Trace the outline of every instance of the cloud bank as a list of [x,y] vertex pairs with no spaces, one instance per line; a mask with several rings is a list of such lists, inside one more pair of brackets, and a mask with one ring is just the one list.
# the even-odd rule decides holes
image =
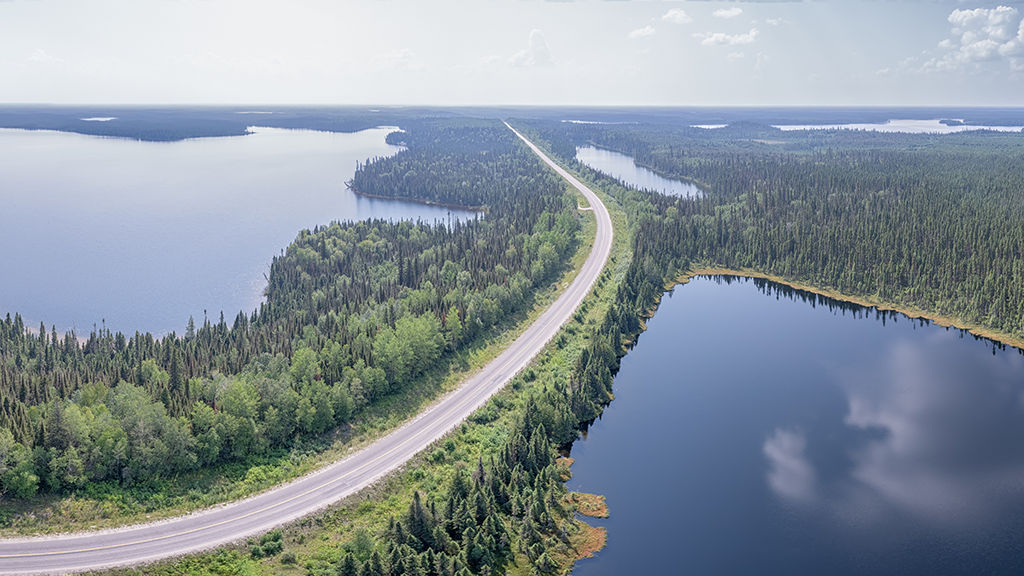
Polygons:
[[1000,6],[996,8],[958,9],[953,11],[947,19],[953,26],[951,31],[955,38],[943,40],[938,47],[947,53],[929,60],[924,66],[925,70],[977,70],[983,63],[992,62],[1007,61],[1014,72],[1024,72],[1024,22],[1016,8]]

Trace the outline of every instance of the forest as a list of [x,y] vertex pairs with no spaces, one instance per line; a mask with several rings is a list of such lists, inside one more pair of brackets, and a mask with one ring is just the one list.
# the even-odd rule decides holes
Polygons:
[[[410,124],[390,137],[408,148],[388,159],[370,159],[358,168],[351,185],[376,194],[487,207],[487,214],[470,221],[433,224],[373,221],[321,226],[301,231],[282,256],[273,259],[264,303],[252,313],[189,322],[184,335],[120,334],[97,328],[83,341],[45,326],[30,331],[18,314],[0,320],[0,490],[5,498],[29,500],[38,494],[117,494],[117,488],[151,487],[157,495],[162,481],[196,470],[278,454],[360,417],[374,403],[402,393],[419,375],[443,364],[451,352],[488,335],[497,323],[532,304],[533,292],[558,277],[577,246],[581,223],[574,194],[498,121],[430,120]],[[492,574],[510,562],[526,560],[536,574],[562,570],[576,524],[554,448],[569,444],[611,399],[612,376],[628,342],[640,331],[639,313],[652,308],[659,292],[645,287],[646,301],[618,287],[606,271],[599,284],[615,295],[610,306],[578,310],[577,319],[592,318],[573,336],[566,378],[530,371],[516,380],[537,383],[512,405],[497,399],[472,418],[473,425],[486,426],[510,408],[511,428],[494,450],[480,453],[474,470],[455,467],[450,480],[428,493],[415,493],[405,515],[393,519],[362,553],[337,553],[327,572],[343,574]],[[248,559],[286,558],[278,531],[253,544]],[[449,439],[429,460],[449,463],[453,454]],[[411,175],[416,185],[396,180],[395,174]],[[556,351],[569,343],[564,335],[555,340]]]
[[685,271],[690,263],[751,270],[878,303],[931,314],[983,329],[1019,343],[1024,336],[1024,191],[1024,136],[1017,133],[977,132],[940,135],[827,130],[786,132],[749,122],[714,131],[688,127],[571,125],[535,122],[530,124],[565,162],[592,173],[574,160],[576,146],[593,145],[630,155],[639,163],[665,176],[695,182],[708,193],[691,201],[652,193],[649,197],[655,213],[639,222],[635,257],[652,259],[657,274],[668,275]]
[[[556,573],[555,551],[564,550],[573,526],[561,483],[547,484],[552,464],[538,471],[532,491],[514,477],[531,475],[509,455],[529,453],[528,462],[545,452],[531,443],[542,438],[552,445],[569,445],[612,398],[612,380],[621,357],[642,333],[642,320],[652,315],[667,285],[692,268],[711,265],[762,270],[854,294],[863,293],[931,310],[972,317],[1006,334],[1019,334],[1022,320],[1020,264],[1024,210],[1019,177],[1011,167],[1021,162],[1020,136],[973,134],[954,139],[858,134],[797,134],[784,144],[754,142],[779,130],[745,123],[710,137],[694,129],[674,127],[616,127],[520,121],[515,126],[617,202],[629,221],[629,263],[613,283],[614,297],[591,330],[585,331],[568,375],[547,377],[527,390],[508,439],[486,463],[482,456],[469,480],[457,472],[447,491],[422,497],[445,506],[427,511],[417,492],[404,517],[393,520],[382,535],[387,558],[358,557],[345,545],[313,574],[491,574],[508,568],[518,555],[529,559],[532,574]],[[629,154],[667,176],[695,181],[707,192],[703,197],[685,199],[637,190],[574,161],[576,146],[596,145]],[[504,531],[465,519],[463,537],[442,528],[427,536],[430,526],[450,526],[452,513],[475,489],[477,520],[496,513],[503,518]],[[450,565],[435,544],[448,536],[460,553]],[[780,286],[775,289],[812,299],[817,295]],[[943,285],[955,278],[968,287]],[[526,432],[536,425],[532,440]]]
[[[552,346],[569,368],[530,368],[513,382],[512,398],[495,398],[442,447],[425,456],[425,466],[447,470],[428,490],[415,492],[383,529],[357,535],[306,564],[312,574],[457,576],[502,573],[525,558],[536,575],[560,571],[576,527],[555,448],[569,445],[612,399],[612,381],[620,359],[637,339],[667,285],[689,270],[707,266],[744,269],[975,323],[1013,339],[1024,333],[1024,201],[1021,196],[1022,137],[1016,134],[902,135],[832,131],[788,132],[748,121],[717,131],[670,125],[603,125],[521,120],[512,124],[592,185],[610,196],[626,216],[628,247],[615,272],[606,270],[594,291],[612,295],[598,304],[588,300]],[[67,493],[100,483],[131,487],[178,473],[283,450],[351,421],[375,403],[402,392],[422,373],[442,365],[454,350],[486,335],[502,318],[532,305],[532,293],[556,278],[577,246],[581,222],[573,196],[499,121],[422,118],[405,121],[387,140],[408,147],[394,156],[361,163],[349,187],[370,194],[486,208],[486,214],[468,222],[435,225],[375,221],[319,226],[302,232],[272,265],[264,305],[232,319],[190,321],[184,335],[115,334],[96,329],[84,343],[43,326],[30,331],[18,314],[0,321],[0,484],[5,498],[29,498],[38,493]],[[707,193],[691,200],[637,190],[575,161],[576,146],[594,145],[627,154],[664,176],[695,182]],[[283,537],[276,531],[252,543],[244,562],[281,556]],[[462,443],[487,434],[497,437],[467,467]]]
[[[241,311],[232,319],[190,321],[184,335],[121,334],[98,328],[81,343],[73,333],[61,335],[41,324],[36,332],[29,331],[18,314],[0,319],[0,488],[6,497],[31,498],[37,491],[58,492],[80,489],[90,483],[144,484],[194,469],[286,449],[302,437],[319,435],[356,417],[363,408],[386,396],[400,393],[417,376],[440,364],[449,352],[488,333],[497,322],[530,303],[534,287],[548,284],[574,250],[580,224],[574,199],[566,194],[563,183],[522,148],[500,122],[488,129],[424,125],[424,144],[399,154],[425,173],[440,162],[450,168],[442,177],[453,183],[474,180],[476,197],[493,208],[486,218],[443,224],[373,221],[320,226],[302,231],[282,256],[273,259],[264,303],[250,314]],[[500,179],[479,178],[480,163],[458,159],[483,152],[494,152],[489,158],[504,170]]]

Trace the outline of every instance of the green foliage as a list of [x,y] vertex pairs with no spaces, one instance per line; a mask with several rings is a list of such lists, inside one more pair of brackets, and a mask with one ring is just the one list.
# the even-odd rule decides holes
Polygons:
[[393,330],[390,326],[383,327],[374,340],[374,356],[378,364],[384,368],[392,385],[397,388],[414,376],[418,375],[424,367],[432,365],[440,355],[444,341],[439,322],[433,314],[429,312],[418,317],[405,316],[397,321]]
[[8,493],[19,498],[28,498],[34,495],[38,487],[39,480],[31,452],[23,446],[15,441],[13,435],[10,431],[0,429],[0,496]]
[[261,537],[259,544],[253,545],[250,552],[253,558],[267,557],[274,556],[282,552],[283,548],[283,533],[281,529],[276,529]]
[[930,312],[1020,338],[1024,332],[1024,207],[1019,195],[1024,184],[1019,167],[1024,161],[1024,138],[1020,134],[968,133],[942,135],[894,134],[834,131],[786,133],[758,125],[735,126],[722,131],[672,127],[570,127],[533,123],[564,155],[575,154],[575,145],[594,144],[622,152],[664,175],[698,182],[709,192],[704,197],[689,200],[628,190],[619,183],[569,160],[632,205],[637,218],[634,259],[641,268],[633,272],[630,282],[651,279],[651,287],[630,286],[646,302],[648,290],[661,291],[656,282],[699,262],[734,268],[748,268],[858,297]]
[[[159,486],[162,480],[207,466],[241,463],[322,435],[357,418],[373,404],[405,390],[415,378],[442,365],[459,348],[482,337],[507,316],[530,306],[534,286],[546,286],[574,251],[580,226],[574,203],[558,178],[540,164],[502,124],[493,121],[412,122],[402,134],[409,148],[399,159],[381,159],[360,167],[357,180],[380,192],[397,166],[408,164],[405,192],[438,201],[437,191],[469,191],[491,207],[486,217],[443,223],[369,221],[331,224],[301,231],[285,253],[272,261],[265,303],[250,314],[239,312],[232,321],[190,320],[182,338],[173,333],[158,339],[149,334],[122,335],[96,329],[83,344],[71,333],[61,336],[41,325],[33,334],[17,314],[0,320],[0,428],[12,435],[0,480],[8,496],[29,497],[39,489],[55,492],[85,488],[96,482]],[[468,195],[447,198],[463,202]]]
[[496,211],[505,212],[500,206],[512,195],[530,188],[560,187],[558,177],[547,171],[538,169],[538,161],[499,120],[424,120],[407,124],[407,130],[389,135],[388,142],[406,144],[409,148],[389,158],[378,159],[359,166],[349,186],[354,190],[378,196],[412,198],[448,204],[471,206],[490,206]]
[[319,361],[316,353],[308,348],[301,348],[296,350],[292,358],[290,370],[290,374],[295,384],[300,385],[308,384],[319,378]]

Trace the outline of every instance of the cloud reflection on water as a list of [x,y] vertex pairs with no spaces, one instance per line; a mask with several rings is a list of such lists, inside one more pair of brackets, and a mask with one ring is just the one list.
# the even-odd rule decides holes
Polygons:
[[846,430],[846,440],[836,444],[846,465],[838,466],[814,451],[816,436],[827,434],[819,428],[797,433],[778,427],[762,446],[768,462],[767,483],[776,495],[817,514],[825,514],[841,525],[869,527],[904,519],[946,531],[965,531],[998,524],[1024,503],[1024,382],[1019,382],[1024,360],[1018,353],[1003,353],[994,358],[957,337],[956,332],[938,331],[922,340],[899,340],[873,365],[833,365],[827,369],[846,397],[848,409],[842,425],[829,424]]
[[772,436],[765,442],[763,451],[770,463],[770,470],[768,474],[768,481],[773,490],[780,495],[795,501],[806,502],[815,500],[815,491],[816,475],[813,467],[805,456],[806,438],[804,433],[777,428]]

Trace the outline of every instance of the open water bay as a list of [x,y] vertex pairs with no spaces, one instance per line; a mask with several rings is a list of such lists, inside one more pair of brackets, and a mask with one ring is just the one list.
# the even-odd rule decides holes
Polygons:
[[667,294],[635,349],[625,357],[614,383],[616,398],[583,439],[574,444],[571,489],[606,495],[612,518],[592,521],[609,529],[609,547],[575,568],[576,576],[627,574],[745,575],[750,574],[1024,574],[1024,354],[955,331],[810,295],[809,301],[774,283],[699,278]]
[[0,227],[0,314],[20,313],[30,327],[39,327],[40,320],[62,332],[74,328],[79,336],[87,335],[95,324],[124,332],[183,333],[190,315],[201,325],[205,311],[214,322],[223,310],[229,324],[240,310],[250,314],[260,302],[271,260],[304,229],[339,221],[373,218],[447,220],[451,211],[441,207],[360,197],[345,188],[359,160],[395,154],[401,148],[384,143],[388,127],[348,134],[254,127],[248,136],[193,139],[175,142],[146,142],[58,132],[0,129],[0,194],[5,222]]

